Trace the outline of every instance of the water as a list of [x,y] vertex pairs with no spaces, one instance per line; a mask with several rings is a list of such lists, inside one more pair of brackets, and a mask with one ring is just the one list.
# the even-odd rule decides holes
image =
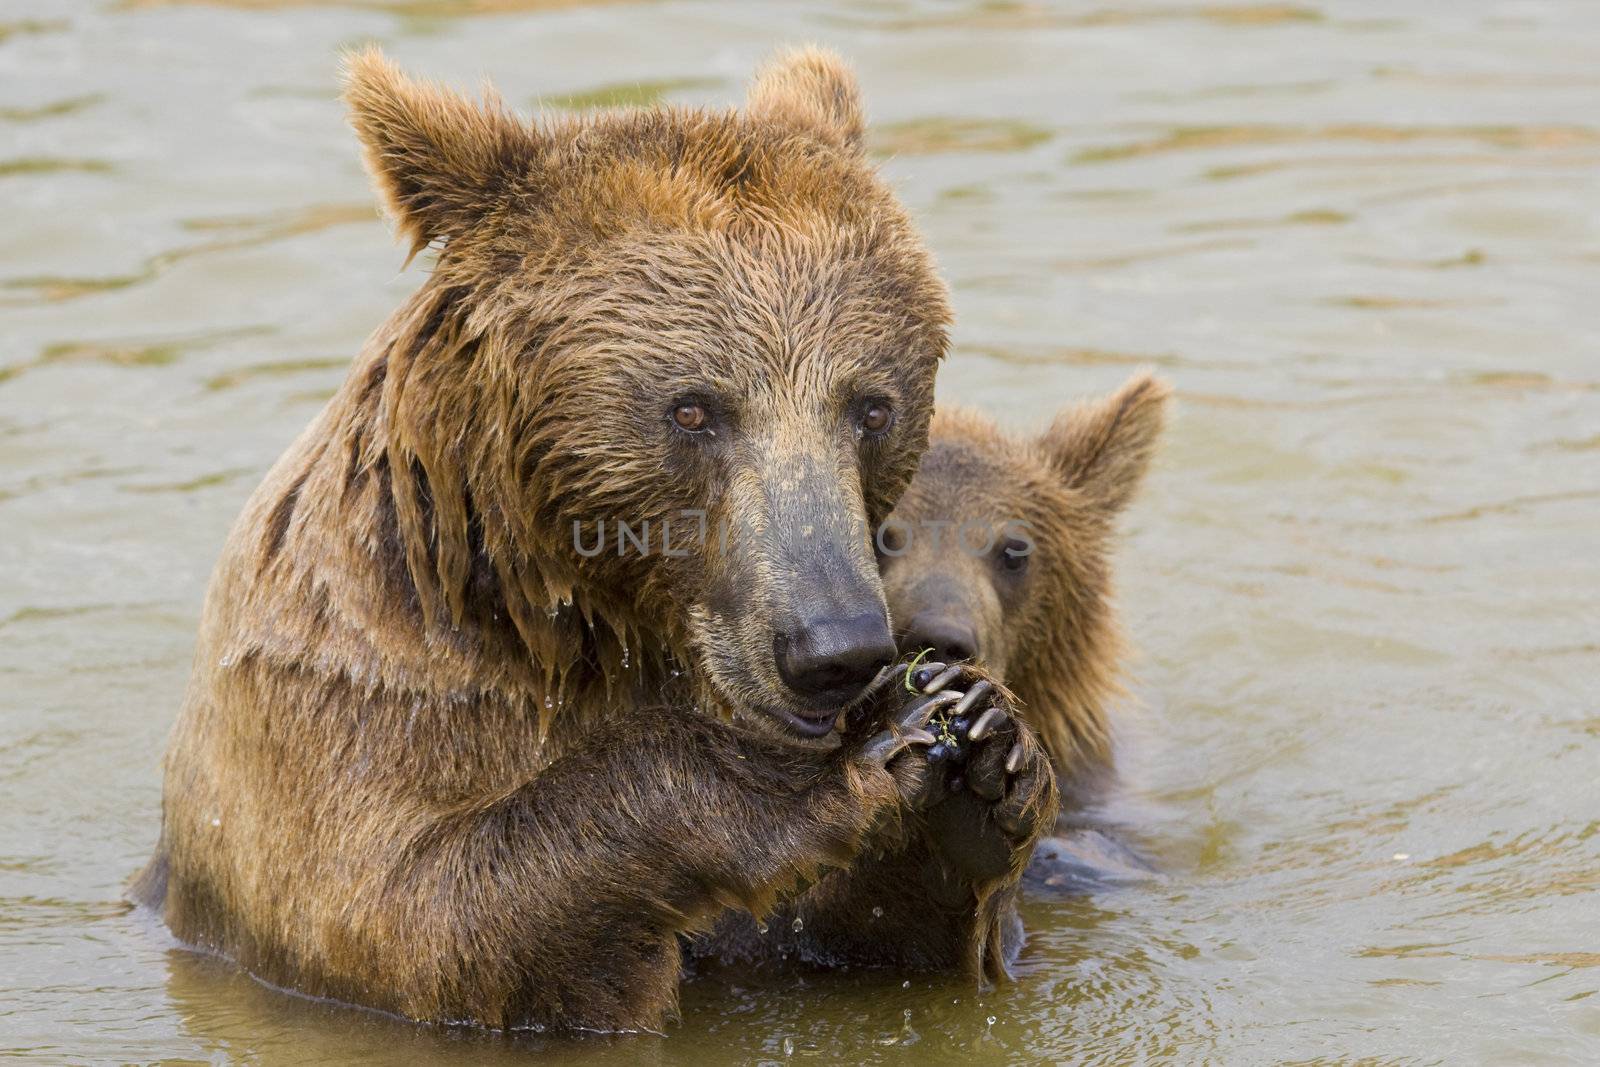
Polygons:
[[[1129,1061],[1587,1063],[1600,1062],[1600,325],[1600,4],[1518,2],[1071,3],[587,4],[531,0],[170,3],[7,0],[0,17],[0,818],[0,1051],[41,1062],[188,1059],[274,1063],[523,1061],[529,1049],[584,1063]],[[1157,882],[1027,909],[1032,936],[1018,983],[984,995],[956,982],[890,975],[719,978],[691,984],[671,1036],[555,1044],[425,1028],[284,995],[179,949],[118,902],[121,882],[148,854],[158,824],[158,759],[184,683],[205,579],[228,525],[257,478],[334,388],[363,338],[418,281],[377,217],[334,95],[335,49],[372,38],[419,72],[467,85],[491,72],[510,102],[733,101],[755,61],[779,41],[822,39],[859,64],[887,170],[920,220],[953,286],[960,327],[940,390],[1033,426],[1070,398],[1112,388],[1137,366],[1155,365],[1177,385],[1181,408],[1120,555],[1124,612],[1142,651],[1125,725],[1131,792],[1121,804],[1166,871]]]

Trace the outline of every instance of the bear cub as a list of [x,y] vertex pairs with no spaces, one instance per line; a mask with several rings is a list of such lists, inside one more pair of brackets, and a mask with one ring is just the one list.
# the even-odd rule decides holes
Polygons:
[[1082,889],[1149,870],[1127,846],[1096,828],[1088,813],[1114,780],[1112,732],[1106,703],[1120,692],[1118,677],[1126,651],[1113,603],[1110,561],[1116,522],[1143,481],[1163,426],[1170,390],[1164,382],[1147,374],[1134,377],[1110,397],[1063,411],[1043,433],[1028,438],[1005,433],[986,417],[968,409],[939,409],[930,428],[930,444],[911,485],[879,532],[877,545],[886,593],[902,651],[946,662],[977,662],[1015,694],[1020,716],[1037,734],[1056,772],[1062,804],[1055,835],[1040,841],[1026,878],[1029,886],[1057,891]]

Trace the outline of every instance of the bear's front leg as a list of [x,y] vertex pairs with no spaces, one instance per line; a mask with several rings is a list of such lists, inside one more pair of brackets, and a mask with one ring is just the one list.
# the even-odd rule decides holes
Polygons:
[[1017,879],[1038,841],[1055,821],[1058,807],[1057,781],[1048,757],[1036,734],[1016,715],[1013,697],[975,666],[933,663],[914,669],[908,688],[935,701],[958,694],[949,711],[936,711],[929,727],[938,740],[925,750],[925,757],[937,769],[925,779],[925,793],[920,797],[927,836],[936,854],[951,871],[974,884]]
[[[359,933],[371,971],[347,979],[364,983],[367,1003],[379,1000],[412,1018],[546,1029],[656,1030],[675,1012],[680,966],[677,935],[706,927],[727,906],[765,911],[773,900],[826,868],[850,864],[871,831],[921,787],[921,768],[907,759],[907,748],[934,740],[918,727],[927,711],[913,706],[887,729],[826,756],[699,718],[660,712],[610,724],[510,794],[464,805],[437,818],[413,840],[361,904]],[[371,986],[393,981],[385,997]]]
[[[1010,695],[973,666],[935,663],[897,674],[881,688],[879,700],[928,712],[935,742],[904,757],[921,765],[921,782],[896,820],[886,822],[850,868],[830,873],[777,915],[779,940],[764,939],[780,953],[824,964],[854,962],[927,969],[962,969],[993,981],[1003,978],[1020,945],[1021,927],[1015,912],[1016,887],[1036,843],[1054,822],[1058,805],[1055,777],[1038,736],[1013,713]],[[745,924],[742,917],[728,916],[723,923],[732,929]]]

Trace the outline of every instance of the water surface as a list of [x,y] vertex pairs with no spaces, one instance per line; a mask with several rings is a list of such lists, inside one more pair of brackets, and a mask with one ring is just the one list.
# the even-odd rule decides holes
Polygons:
[[[0,16],[0,849],[0,1053],[37,1061],[510,1062],[531,1052],[582,1062],[1161,1062],[1600,1063],[1600,24],[1600,5],[1550,2],[884,2],[798,5],[392,0],[335,3],[8,0]],[[1159,880],[1027,909],[1032,933],[1019,982],[983,995],[957,982],[879,975],[719,978],[685,988],[684,1021],[665,1037],[554,1045],[431,1029],[285,995],[181,949],[118,902],[122,881],[149,853],[158,823],[160,754],[184,684],[205,581],[227,527],[262,472],[332,392],[364,338],[419,281],[377,215],[336,98],[336,50],[371,39],[426,75],[469,86],[488,73],[518,107],[734,101],[754,64],[778,42],[822,40],[858,63],[885,168],[922,224],[952,286],[960,324],[939,391],[1026,427],[1148,365],[1173,381],[1180,404],[1159,466],[1131,515],[1120,560],[1123,611],[1141,652],[1123,720],[1129,792],[1116,806],[1162,863]]]

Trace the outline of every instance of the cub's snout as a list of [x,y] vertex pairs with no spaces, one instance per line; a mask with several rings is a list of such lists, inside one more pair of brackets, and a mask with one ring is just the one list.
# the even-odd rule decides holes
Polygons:
[[929,648],[929,659],[952,663],[982,659],[982,644],[976,626],[977,620],[960,611],[926,610],[917,612],[907,625],[900,643],[902,651],[913,653]]

